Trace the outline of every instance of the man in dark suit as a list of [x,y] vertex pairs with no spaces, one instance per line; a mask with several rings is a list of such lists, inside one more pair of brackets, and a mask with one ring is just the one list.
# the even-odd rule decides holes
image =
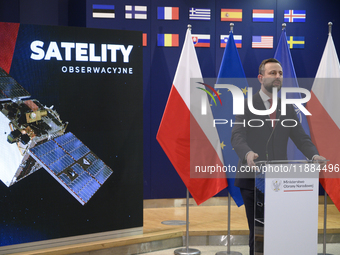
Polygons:
[[[310,138],[305,132],[298,119],[294,109],[293,105],[287,105],[286,116],[281,116],[280,101],[279,99],[274,118],[278,121],[270,121],[271,116],[256,115],[251,112],[245,103],[245,110],[244,115],[237,115],[235,118],[235,123],[245,123],[245,125],[239,124],[234,125],[232,131],[231,143],[239,158],[238,171],[236,175],[235,186],[239,187],[244,201],[250,234],[249,237],[250,255],[254,255],[254,198],[255,174],[250,172],[240,171],[241,167],[256,167],[255,162],[263,160],[287,160],[287,146],[288,140],[290,137],[300,151],[309,159],[318,160],[325,160],[325,157],[319,156],[317,150]],[[276,87],[278,92],[281,89],[283,80],[283,74],[281,65],[278,60],[271,58],[263,61],[260,65],[258,79],[261,83],[261,87],[260,91],[253,95],[253,105],[256,110],[265,110],[271,108],[271,103],[273,88]],[[261,119],[264,124],[260,127],[251,127],[247,124],[250,119]],[[287,120],[285,127],[280,122],[285,119]],[[288,120],[295,120],[294,123],[288,124]]]

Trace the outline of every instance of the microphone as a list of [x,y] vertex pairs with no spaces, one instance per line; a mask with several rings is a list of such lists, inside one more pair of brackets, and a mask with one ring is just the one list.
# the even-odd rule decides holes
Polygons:
[[[269,142],[271,139],[275,130],[277,125],[275,124],[274,128],[273,128],[271,133],[267,141],[265,150],[266,154],[266,161],[270,160],[269,159],[268,152],[268,148]],[[278,120],[280,119],[276,119],[274,120]]]
[[[275,123],[274,127],[267,141],[265,149],[266,155],[266,161],[270,160],[269,159],[268,152],[268,148],[269,142],[271,139],[276,128],[277,124]],[[278,121],[279,121],[279,120],[281,116],[281,113],[280,115],[278,118],[274,119]],[[278,111],[278,112],[282,113],[281,112],[279,108]]]
[[[269,142],[271,139],[275,130],[277,125],[276,126],[276,122],[271,133],[267,141],[265,149],[266,157],[266,161],[270,160],[269,159],[268,152],[268,148]],[[275,118],[275,120],[279,121],[279,120],[281,116],[281,109],[278,109],[277,113],[279,113],[279,114],[278,118]]]

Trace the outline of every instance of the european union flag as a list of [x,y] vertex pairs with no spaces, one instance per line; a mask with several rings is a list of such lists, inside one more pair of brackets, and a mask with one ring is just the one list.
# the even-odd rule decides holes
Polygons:
[[[219,94],[222,102],[222,106],[220,105],[215,106],[214,103],[211,108],[213,113],[214,119],[224,119],[228,120],[228,124],[222,125],[216,125],[218,133],[220,138],[223,157],[224,165],[236,168],[238,163],[238,157],[231,144],[231,133],[232,127],[229,123],[236,120],[233,114],[233,100],[231,92],[226,89],[221,89],[217,91]],[[244,93],[246,95],[248,86],[245,78],[245,74],[243,68],[235,43],[233,33],[230,32],[229,36],[220,67],[216,83],[219,84],[233,83],[233,85],[238,86]],[[243,205],[243,201],[239,188],[234,186],[236,172],[227,171],[228,186],[227,189],[237,205],[239,206]]]

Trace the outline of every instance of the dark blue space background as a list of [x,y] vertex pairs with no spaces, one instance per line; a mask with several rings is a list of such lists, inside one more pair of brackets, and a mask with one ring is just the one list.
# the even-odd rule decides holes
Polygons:
[[[142,33],[131,31],[28,25],[20,25],[10,75],[32,94],[31,99],[36,99],[41,103],[49,107],[53,105],[63,121],[69,123],[66,132],[71,132],[89,148],[113,170],[113,174],[95,194],[84,207],[42,168],[34,173],[8,188],[0,181],[0,246],[8,245],[117,230],[143,226],[143,106]],[[121,54],[117,54],[117,62],[111,62],[109,53],[107,62],[91,62],[75,61],[74,54],[71,61],[59,61],[54,58],[50,60],[32,60],[30,45],[35,40],[43,41],[45,54],[50,41],[55,41],[60,46],[60,42],[92,43],[96,44],[96,55],[101,56],[100,48],[101,44],[112,44],[133,45],[128,64],[124,63]],[[62,72],[62,66],[111,67],[122,67],[132,68],[134,74],[84,73]],[[59,49],[64,59],[63,48]]]

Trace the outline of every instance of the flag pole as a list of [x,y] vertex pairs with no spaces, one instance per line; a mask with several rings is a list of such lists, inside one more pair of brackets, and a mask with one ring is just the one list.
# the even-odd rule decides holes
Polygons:
[[[231,209],[231,196],[229,192],[228,193],[228,222],[227,245],[227,251],[221,251],[216,253],[215,255],[242,255],[242,253],[238,252],[230,251],[230,242],[231,238],[230,229]],[[233,34],[234,23],[230,23],[230,32],[232,32]]]
[[324,221],[323,238],[323,255],[326,255],[326,237],[327,221],[327,194],[325,190],[324,195]]
[[[202,253],[197,249],[189,248],[189,191],[187,188],[186,197],[186,247],[184,248],[176,249],[174,252],[175,255],[199,255]],[[191,30],[192,26],[189,24],[188,24],[187,28]]]
[[[324,218],[323,235],[323,251],[322,255],[327,255],[326,250],[326,239],[327,221],[327,194],[325,190],[324,191]],[[331,22],[329,22],[328,25],[328,34],[331,35],[332,31],[332,27],[333,23]],[[319,255],[321,255],[320,253]]]
[[[324,219],[323,236],[323,255],[326,255],[326,238],[327,222],[327,193],[328,192],[324,191]],[[332,32],[332,22],[330,22],[328,23],[329,29],[329,34],[333,33]]]
[[[175,255],[199,255],[202,253],[197,249],[189,248],[189,191],[187,188],[186,203],[186,247],[184,248],[176,249],[174,252]],[[188,25],[189,29],[191,26],[192,25]]]
[[215,255],[242,255],[242,253],[233,251],[230,251],[230,233],[230,226],[231,204],[231,196],[229,192],[228,193],[228,226],[227,243],[227,251],[221,251],[216,253]]
[[[323,253],[318,253],[318,255],[330,255],[332,254],[327,254],[326,251],[326,237],[327,221],[327,194],[325,190],[324,192],[324,218],[323,235]],[[331,32],[331,29],[330,30]]]

